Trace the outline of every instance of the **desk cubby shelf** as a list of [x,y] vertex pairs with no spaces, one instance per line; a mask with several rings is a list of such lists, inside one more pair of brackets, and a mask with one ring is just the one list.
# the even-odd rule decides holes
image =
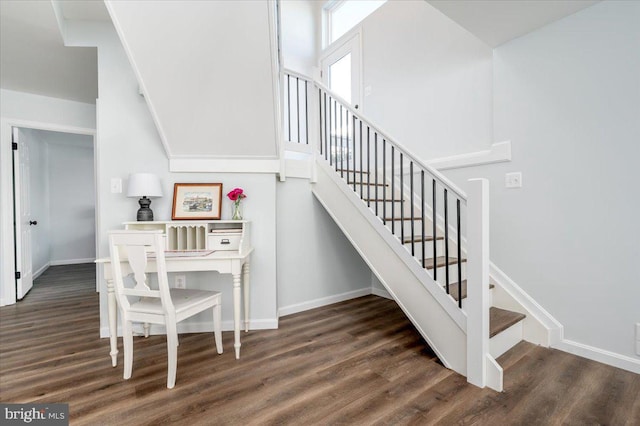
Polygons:
[[207,250],[238,251],[240,255],[247,253],[251,247],[250,234],[250,221],[224,220],[217,221],[162,221],[140,222],[124,222],[125,229],[138,230],[162,230],[166,239],[166,250]]

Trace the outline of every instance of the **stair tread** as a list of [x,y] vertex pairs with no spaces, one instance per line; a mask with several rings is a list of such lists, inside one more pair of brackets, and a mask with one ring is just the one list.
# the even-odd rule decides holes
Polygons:
[[[457,301],[459,300],[458,293],[458,284],[457,282],[455,283],[450,283],[450,285],[449,290],[450,290],[449,294]],[[462,297],[464,300],[467,296],[467,280],[463,280],[461,285],[462,289],[461,288]],[[494,284],[490,283],[489,288],[492,289],[495,287]]]
[[364,186],[384,186],[388,187],[390,186],[389,184],[381,183],[376,183],[372,182],[368,183],[366,182],[352,181],[351,181],[346,182],[350,185],[357,184],[355,185],[359,185],[361,184]]
[[495,307],[490,307],[490,338],[507,329],[513,325],[524,319],[526,316],[523,314]]
[[335,169],[336,172],[346,172],[360,174],[366,175],[370,173],[367,171],[362,171],[350,169]]
[[[430,235],[424,237],[420,236],[415,236],[412,240],[411,237],[407,238],[406,237],[402,244],[408,244],[412,242],[416,242],[429,241],[433,241],[434,237]],[[443,240],[444,238],[445,237],[439,235],[434,239],[439,240]]]
[[[436,262],[437,267],[442,267],[446,266],[446,261],[444,256],[440,256],[436,258]],[[434,259],[432,258],[426,258],[425,261],[425,268],[428,269],[433,269],[434,265]],[[458,263],[458,258],[449,257],[448,259],[449,265],[453,265]],[[464,258],[460,261],[463,263],[467,261],[468,260]]]
[[400,200],[387,200],[379,198],[363,198],[364,201],[381,202],[403,202]]

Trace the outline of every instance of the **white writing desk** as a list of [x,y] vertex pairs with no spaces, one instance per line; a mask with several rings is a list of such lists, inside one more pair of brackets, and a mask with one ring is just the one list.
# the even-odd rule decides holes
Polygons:
[[[254,249],[250,248],[241,255],[238,251],[216,251],[206,256],[192,257],[166,257],[166,272],[201,272],[214,271],[224,274],[229,274],[233,275],[234,344],[236,360],[240,355],[240,330],[241,326],[240,313],[242,294],[240,287],[244,287],[244,313],[245,331],[248,332],[249,324],[249,256]],[[111,258],[100,258],[95,262],[103,265],[104,276],[107,284],[108,322],[110,341],[110,352],[113,367],[117,366],[117,309],[112,275]],[[156,265],[154,259],[150,258],[148,262],[148,272],[155,272]],[[127,275],[131,272],[128,262],[121,262],[122,272]]]

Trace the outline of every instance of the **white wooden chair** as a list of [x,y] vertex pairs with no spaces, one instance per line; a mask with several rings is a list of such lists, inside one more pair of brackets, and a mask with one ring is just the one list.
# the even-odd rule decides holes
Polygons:
[[[216,349],[220,355],[223,351],[221,333],[221,296],[219,292],[184,289],[169,289],[164,252],[164,239],[161,231],[141,231],[120,230],[109,232],[109,241],[116,299],[121,311],[122,319],[124,351],[124,379],[128,379],[132,376],[133,342],[132,321],[165,325],[166,329],[168,357],[168,367],[167,388],[173,388],[176,380],[178,335],[177,334],[177,323],[198,313],[212,308]],[[151,289],[148,283],[146,272],[149,258],[154,258],[157,266],[158,290]],[[126,287],[123,275],[123,265],[127,262],[132,273],[134,286]]]

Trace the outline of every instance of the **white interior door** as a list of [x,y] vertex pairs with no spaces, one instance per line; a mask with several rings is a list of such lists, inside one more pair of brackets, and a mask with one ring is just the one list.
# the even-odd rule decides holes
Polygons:
[[14,127],[12,130],[12,142],[17,143],[18,149],[13,151],[14,169],[14,190],[15,222],[15,235],[16,271],[19,272],[19,278],[16,274],[16,298],[19,300],[23,298],[33,286],[32,256],[31,249],[31,227],[37,223],[31,221],[30,190],[30,185],[29,152],[27,144],[20,141],[19,134],[19,129]]
[[360,91],[361,58],[360,51],[360,38],[359,33],[355,35],[334,47],[330,48],[321,60],[322,74],[322,78],[324,83],[330,90],[338,95],[357,110],[361,104]]

